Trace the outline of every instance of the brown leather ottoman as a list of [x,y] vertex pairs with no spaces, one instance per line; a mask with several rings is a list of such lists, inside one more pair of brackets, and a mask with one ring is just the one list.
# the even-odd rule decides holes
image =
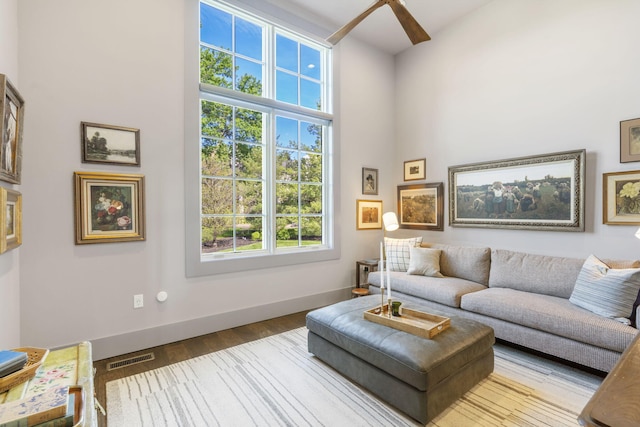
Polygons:
[[[308,348],[310,352],[345,376],[425,425],[493,371],[494,365],[493,345],[495,341],[492,328],[472,320],[451,316],[451,327],[429,340],[369,321],[364,319],[363,312],[380,304],[380,296],[372,295],[338,303],[308,313],[306,321],[308,331]],[[429,312],[417,303],[406,303],[406,307]]]

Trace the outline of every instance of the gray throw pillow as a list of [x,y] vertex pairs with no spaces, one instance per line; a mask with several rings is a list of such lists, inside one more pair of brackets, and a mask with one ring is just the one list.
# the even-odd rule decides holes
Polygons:
[[440,272],[440,262],[441,250],[417,247],[410,247],[410,260],[407,274],[414,275],[418,275],[436,277],[444,277]]
[[640,268],[613,269],[593,255],[590,255],[585,262],[579,274],[573,291],[570,297],[570,302],[601,316],[615,319],[624,323],[628,324],[640,289]]

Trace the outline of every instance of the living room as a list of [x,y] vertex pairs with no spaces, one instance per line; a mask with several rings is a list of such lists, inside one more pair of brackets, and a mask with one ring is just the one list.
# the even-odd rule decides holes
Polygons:
[[[603,224],[603,173],[637,170],[632,163],[620,163],[620,122],[640,117],[638,72],[640,68],[635,43],[640,33],[635,22],[640,6],[635,0],[491,1],[431,36],[434,40],[411,47],[394,56],[349,36],[336,46],[336,140],[339,174],[336,210],[338,260],[190,278],[185,276],[184,56],[186,15],[195,5],[181,1],[93,2],[80,1],[10,0],[0,4],[0,72],[8,76],[25,100],[22,183],[3,186],[20,191],[23,197],[23,245],[0,256],[0,325],[0,349],[27,345],[57,347],[87,340],[94,343],[94,358],[99,359],[328,304],[346,298],[355,282],[354,261],[376,256],[382,231],[356,230],[354,201],[362,197],[361,167],[379,169],[379,196],[385,210],[395,210],[397,186],[403,184],[403,161],[426,157],[426,182],[447,182],[449,166],[586,148],[584,232],[570,232],[450,227],[446,214],[444,231],[398,230],[393,237],[423,236],[424,241],[480,245],[544,254],[586,258],[590,253],[604,258],[633,259],[640,242],[634,236],[636,227]],[[93,245],[74,245],[73,171],[98,170],[81,162],[79,129],[82,121],[122,125],[141,129],[142,165],[134,171],[113,165],[104,169],[116,173],[140,173],[146,175],[146,241]],[[133,310],[132,295],[144,294],[144,308]],[[161,290],[169,296],[165,303],[154,299]]]

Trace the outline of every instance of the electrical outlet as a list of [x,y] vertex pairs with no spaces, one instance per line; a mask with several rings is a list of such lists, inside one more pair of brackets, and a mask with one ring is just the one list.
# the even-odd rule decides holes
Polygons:
[[143,298],[143,294],[138,294],[133,296],[133,308],[142,308],[144,305]]

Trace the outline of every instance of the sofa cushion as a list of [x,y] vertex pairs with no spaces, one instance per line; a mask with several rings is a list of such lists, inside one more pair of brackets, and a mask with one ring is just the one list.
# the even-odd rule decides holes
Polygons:
[[569,298],[573,290],[576,280],[584,262],[583,258],[579,259],[551,256],[538,255],[497,249],[492,249],[491,254],[491,268],[489,280],[489,287],[496,287],[507,288],[565,298]]
[[467,294],[462,296],[461,305],[462,309],[542,331],[567,338],[576,341],[619,352],[624,351],[631,339],[638,333],[636,329],[611,319],[606,318],[574,305],[568,299],[503,288],[489,288],[482,291]]
[[633,313],[634,305],[640,289],[640,268],[613,269],[596,257],[592,255],[585,261],[577,279],[574,289],[569,302],[602,316],[612,318],[627,324],[631,324],[630,318]]
[[444,276],[455,277],[472,281],[484,285],[488,285],[491,257],[491,250],[487,247],[477,247],[450,245],[435,243],[422,243],[420,247],[425,247],[439,249],[442,251],[440,258],[440,271]]
[[409,266],[407,270],[407,274],[437,277],[444,277],[440,272],[440,262],[441,250],[437,249],[424,248],[420,247],[410,247],[410,259]]
[[406,272],[409,266],[410,256],[410,247],[419,245],[422,241],[422,237],[418,237],[403,239],[397,239],[385,237],[384,239],[385,245],[385,250],[386,258],[390,271],[397,271]]
[[[486,286],[468,280],[452,277],[442,277],[442,278],[423,276],[409,275],[403,272],[391,272],[390,275],[391,282],[392,296],[395,296],[395,292],[413,296],[459,309],[462,295],[480,290],[487,289]],[[368,278],[370,285],[380,287],[380,272],[376,271],[369,274]]]

